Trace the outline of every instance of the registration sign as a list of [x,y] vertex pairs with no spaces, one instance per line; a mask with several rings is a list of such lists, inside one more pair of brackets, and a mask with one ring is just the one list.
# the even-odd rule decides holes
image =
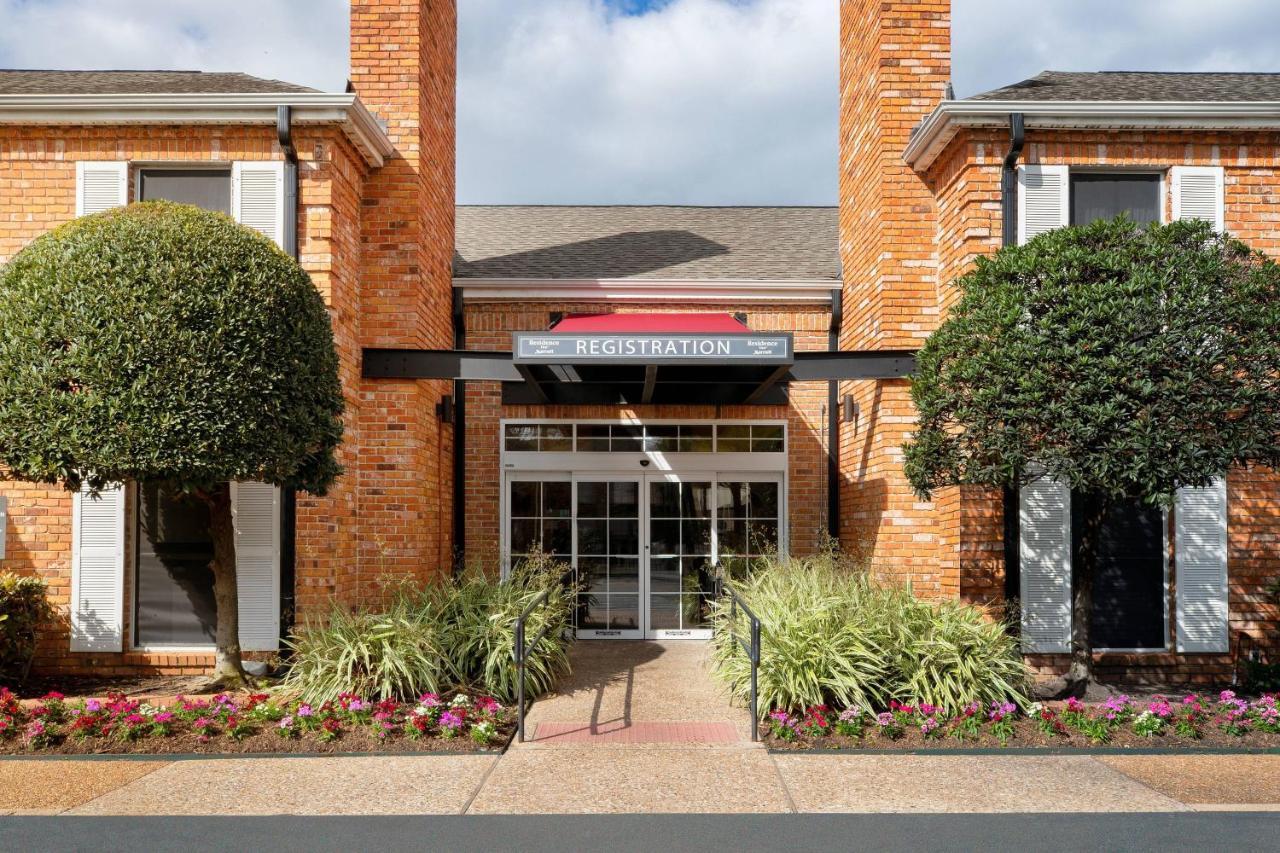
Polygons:
[[709,335],[675,334],[595,335],[516,333],[514,362],[563,364],[582,363],[715,363],[719,362],[776,363],[786,364],[792,362],[792,338],[790,334],[758,334],[754,333]]

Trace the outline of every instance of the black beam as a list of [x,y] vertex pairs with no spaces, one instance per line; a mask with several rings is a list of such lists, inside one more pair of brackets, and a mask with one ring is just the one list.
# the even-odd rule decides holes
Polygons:
[[547,390],[534,374],[530,366],[526,364],[519,364],[514,367],[524,379],[524,386],[530,390],[540,403],[547,403],[551,402]]
[[[840,419],[839,382],[833,379],[828,381],[827,442],[827,535],[838,542],[841,528],[840,507]],[[828,338],[828,350],[834,352],[839,350],[839,339],[843,323],[843,290],[838,288],[831,291],[831,315]]]
[[650,364],[646,366],[641,403],[646,404],[652,403],[656,384],[658,367],[656,364]]
[[486,381],[519,381],[521,376],[512,363],[511,352],[474,352],[451,350],[364,349],[362,373],[364,378],[405,379],[458,379]]
[[881,351],[797,352],[790,372],[794,381],[833,380],[897,379],[910,376],[915,370],[915,351],[905,350],[885,350]]
[[755,403],[766,394],[783,377],[789,373],[791,365],[780,365],[763,379],[760,383],[747,397],[743,402],[746,404],[751,404]]

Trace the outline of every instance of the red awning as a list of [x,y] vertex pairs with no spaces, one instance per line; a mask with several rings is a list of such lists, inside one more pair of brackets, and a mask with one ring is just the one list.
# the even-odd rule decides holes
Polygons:
[[642,334],[731,334],[750,333],[750,329],[730,315],[721,313],[615,313],[611,314],[568,314],[550,329],[550,333],[619,335]]

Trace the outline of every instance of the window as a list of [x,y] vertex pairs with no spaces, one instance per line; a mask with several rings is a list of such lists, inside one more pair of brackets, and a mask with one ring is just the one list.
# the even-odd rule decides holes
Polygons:
[[593,424],[520,423],[506,425],[504,429],[504,450],[511,452],[532,452],[575,451],[581,453],[639,452],[662,453],[697,453],[728,452],[780,453],[785,450],[785,427],[780,424],[729,423],[725,424]]
[[209,210],[231,214],[231,171],[226,169],[156,169],[144,168],[138,172],[139,200],[165,200],[193,205]]
[[[1167,646],[1166,627],[1167,600],[1165,590],[1165,520],[1162,510],[1136,502],[1127,502],[1113,507],[1104,519],[1098,545],[1098,560],[1093,581],[1093,608],[1090,620],[1090,637],[1094,649],[1162,649]],[[1086,498],[1078,493],[1072,493],[1073,552],[1079,548]]]
[[1161,221],[1161,195],[1162,175],[1155,173],[1108,173],[1072,172],[1070,176],[1070,222],[1074,225],[1085,225],[1101,219],[1111,219],[1123,213],[1142,226]]
[[216,610],[210,566],[213,556],[212,541],[208,531],[208,510],[201,502],[177,497],[158,485],[139,485],[138,490],[134,642],[139,646],[194,646],[211,644],[215,639]]

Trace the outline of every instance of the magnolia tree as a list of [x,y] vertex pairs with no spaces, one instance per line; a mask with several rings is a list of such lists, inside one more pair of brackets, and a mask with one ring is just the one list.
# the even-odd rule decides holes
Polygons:
[[1067,689],[1079,694],[1092,678],[1092,647],[1089,636],[1093,581],[1103,518],[1120,502],[1170,507],[1180,486],[1206,486],[1235,466],[1280,463],[1280,266],[1200,221],[1143,228],[1124,218],[1053,231],[985,258],[956,282],[960,300],[921,350],[912,389],[920,426],[906,449],[906,473],[915,490],[926,499],[936,489],[955,485],[1018,486],[1044,475],[1068,485],[1084,511],[1072,573],[1072,657]]
[[208,505],[216,618],[216,681],[245,680],[239,640],[235,549],[230,484],[234,481],[259,481],[321,494],[340,472],[333,453],[341,438],[343,406],[331,325],[320,295],[303,269],[268,239],[226,216],[185,205],[153,201],[83,217],[38,238],[0,270],[0,462],[14,478],[93,490],[129,481],[155,484]]

